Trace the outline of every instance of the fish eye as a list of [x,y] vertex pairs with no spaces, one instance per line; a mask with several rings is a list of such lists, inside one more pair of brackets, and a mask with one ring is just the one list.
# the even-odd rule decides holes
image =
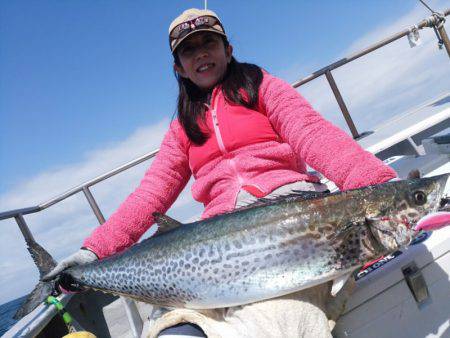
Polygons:
[[425,193],[422,191],[415,191],[413,197],[414,195],[414,200],[417,205],[423,205],[427,202],[427,198]]

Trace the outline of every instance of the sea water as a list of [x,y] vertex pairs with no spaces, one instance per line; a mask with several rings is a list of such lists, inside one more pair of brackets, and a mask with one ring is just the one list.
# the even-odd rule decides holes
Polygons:
[[22,296],[24,297],[21,297],[6,303],[0,305],[0,336],[1,336],[11,328],[17,321],[12,318],[17,310],[23,302],[25,300],[26,296]]

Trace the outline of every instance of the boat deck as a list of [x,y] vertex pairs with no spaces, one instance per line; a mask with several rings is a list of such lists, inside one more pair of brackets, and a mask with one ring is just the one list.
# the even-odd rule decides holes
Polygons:
[[443,95],[403,114],[397,116],[376,127],[372,134],[365,137],[358,141],[363,148],[375,154],[382,160],[398,155],[423,155],[423,149],[421,145],[422,140],[450,127],[450,92]]

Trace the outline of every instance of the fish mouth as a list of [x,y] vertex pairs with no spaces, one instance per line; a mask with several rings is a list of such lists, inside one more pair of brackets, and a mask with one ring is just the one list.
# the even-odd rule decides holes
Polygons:
[[376,250],[387,252],[390,252],[396,250],[401,247],[406,246],[413,240],[414,226],[416,222],[412,220],[408,220],[402,219],[401,221],[397,221],[396,232],[389,229],[373,223],[368,226],[369,231],[369,235],[373,242],[372,244]]
[[390,232],[390,236],[384,240],[384,247],[389,249],[389,251],[397,250],[397,249],[408,246],[414,239],[416,232],[414,229],[416,224],[416,222],[411,221],[407,224],[403,223],[398,224],[396,231]]
[[75,293],[83,291],[85,291],[85,288],[78,282],[68,273],[63,272],[57,279],[55,283],[55,288],[57,291],[61,290],[65,293]]

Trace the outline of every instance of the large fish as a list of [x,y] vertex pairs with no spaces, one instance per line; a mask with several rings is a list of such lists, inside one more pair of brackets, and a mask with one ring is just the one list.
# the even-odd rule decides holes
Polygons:
[[332,280],[336,281],[331,292],[336,293],[350,274],[367,262],[409,244],[415,236],[414,226],[418,220],[439,208],[449,175],[392,182],[323,196],[292,196],[263,201],[236,211],[184,225],[161,214],[157,218],[163,232],[134,246],[124,252],[96,262],[67,269],[58,276],[59,282],[67,286],[89,288],[126,296],[142,301],[165,306],[198,309],[227,307],[254,302],[287,294]]

